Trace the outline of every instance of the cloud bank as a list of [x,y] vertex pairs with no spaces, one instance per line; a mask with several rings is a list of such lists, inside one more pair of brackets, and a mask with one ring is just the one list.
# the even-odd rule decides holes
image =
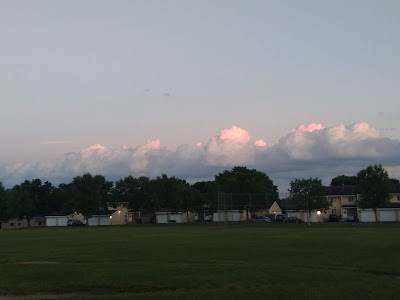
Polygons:
[[86,172],[105,175],[109,180],[117,180],[127,175],[155,177],[163,173],[192,181],[214,178],[218,173],[237,165],[243,165],[266,172],[279,187],[281,192],[285,192],[290,181],[296,178],[320,177],[328,184],[332,177],[343,174],[351,175],[370,164],[381,163],[385,166],[392,177],[400,178],[400,141],[380,136],[379,131],[371,127],[366,123],[358,123],[346,126],[342,125],[327,128],[320,124],[313,123],[299,126],[280,139],[276,144],[269,146],[267,142],[261,139],[253,139],[247,131],[237,126],[221,130],[219,134],[212,137],[205,143],[185,144],[173,150],[163,147],[159,140],[149,140],[145,144],[134,147],[124,146],[118,149],[110,149],[103,145],[95,144],[76,152],[67,153],[58,161],[41,161],[34,163],[19,162],[11,165],[0,165],[0,179],[7,187],[19,183],[26,179],[39,178],[55,183],[68,182],[75,176],[81,175]]

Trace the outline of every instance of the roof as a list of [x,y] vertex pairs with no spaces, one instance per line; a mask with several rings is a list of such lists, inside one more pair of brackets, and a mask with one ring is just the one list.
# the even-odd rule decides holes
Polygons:
[[356,187],[353,185],[343,185],[341,186],[329,186],[325,187],[325,194],[326,196],[339,195],[356,195]]
[[[326,196],[343,195],[356,195],[357,193],[356,186],[354,185],[343,185],[339,186],[326,186],[325,189],[325,194]],[[393,193],[400,193],[400,184],[393,184]]]
[[94,214],[92,214],[92,218],[94,216],[110,216],[114,213],[118,211],[116,210],[104,210],[100,211]]

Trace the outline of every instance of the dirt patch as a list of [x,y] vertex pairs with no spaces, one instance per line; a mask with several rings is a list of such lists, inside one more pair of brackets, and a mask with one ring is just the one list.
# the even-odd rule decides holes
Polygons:
[[20,261],[22,262],[17,262],[14,264],[25,265],[47,265],[60,264],[60,262],[52,261]]

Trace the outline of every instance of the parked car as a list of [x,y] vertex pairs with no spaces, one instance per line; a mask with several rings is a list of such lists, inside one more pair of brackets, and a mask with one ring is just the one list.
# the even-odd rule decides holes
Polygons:
[[258,216],[251,219],[252,224],[253,223],[269,223],[273,220],[270,217],[266,216]]
[[204,222],[211,222],[213,218],[213,216],[211,215],[205,215],[204,218]]
[[275,222],[279,222],[284,223],[286,222],[286,215],[282,214],[277,214],[275,218]]
[[75,220],[71,219],[73,220],[68,220],[67,222],[67,226],[85,226],[86,224],[86,222],[85,221]]
[[335,214],[330,214],[332,215],[329,215],[328,221],[331,222],[337,222],[339,221],[339,217]]
[[352,214],[348,214],[347,219],[348,222],[357,222],[358,221],[356,217]]
[[292,217],[288,217],[287,219],[287,223],[302,223],[305,222],[301,219],[297,217],[293,216]]

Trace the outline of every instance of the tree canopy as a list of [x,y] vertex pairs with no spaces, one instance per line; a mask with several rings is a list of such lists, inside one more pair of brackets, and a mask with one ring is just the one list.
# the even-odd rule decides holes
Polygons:
[[357,176],[350,176],[344,175],[340,175],[333,178],[332,179],[330,185],[333,186],[350,185],[356,185],[357,183]]
[[309,211],[317,209],[318,210],[327,210],[331,204],[325,195],[325,189],[320,178],[310,178],[308,179],[296,179],[290,183],[290,187],[289,191],[290,195],[289,198],[293,206],[294,203],[296,209],[305,209]]
[[385,207],[389,203],[390,195],[391,191],[392,193],[393,186],[386,170],[381,165],[374,164],[376,165],[371,165],[364,169],[360,170],[357,174],[357,190],[360,195],[358,201],[358,205],[362,208],[372,208],[375,213],[375,218],[377,213],[376,209],[380,207]]

